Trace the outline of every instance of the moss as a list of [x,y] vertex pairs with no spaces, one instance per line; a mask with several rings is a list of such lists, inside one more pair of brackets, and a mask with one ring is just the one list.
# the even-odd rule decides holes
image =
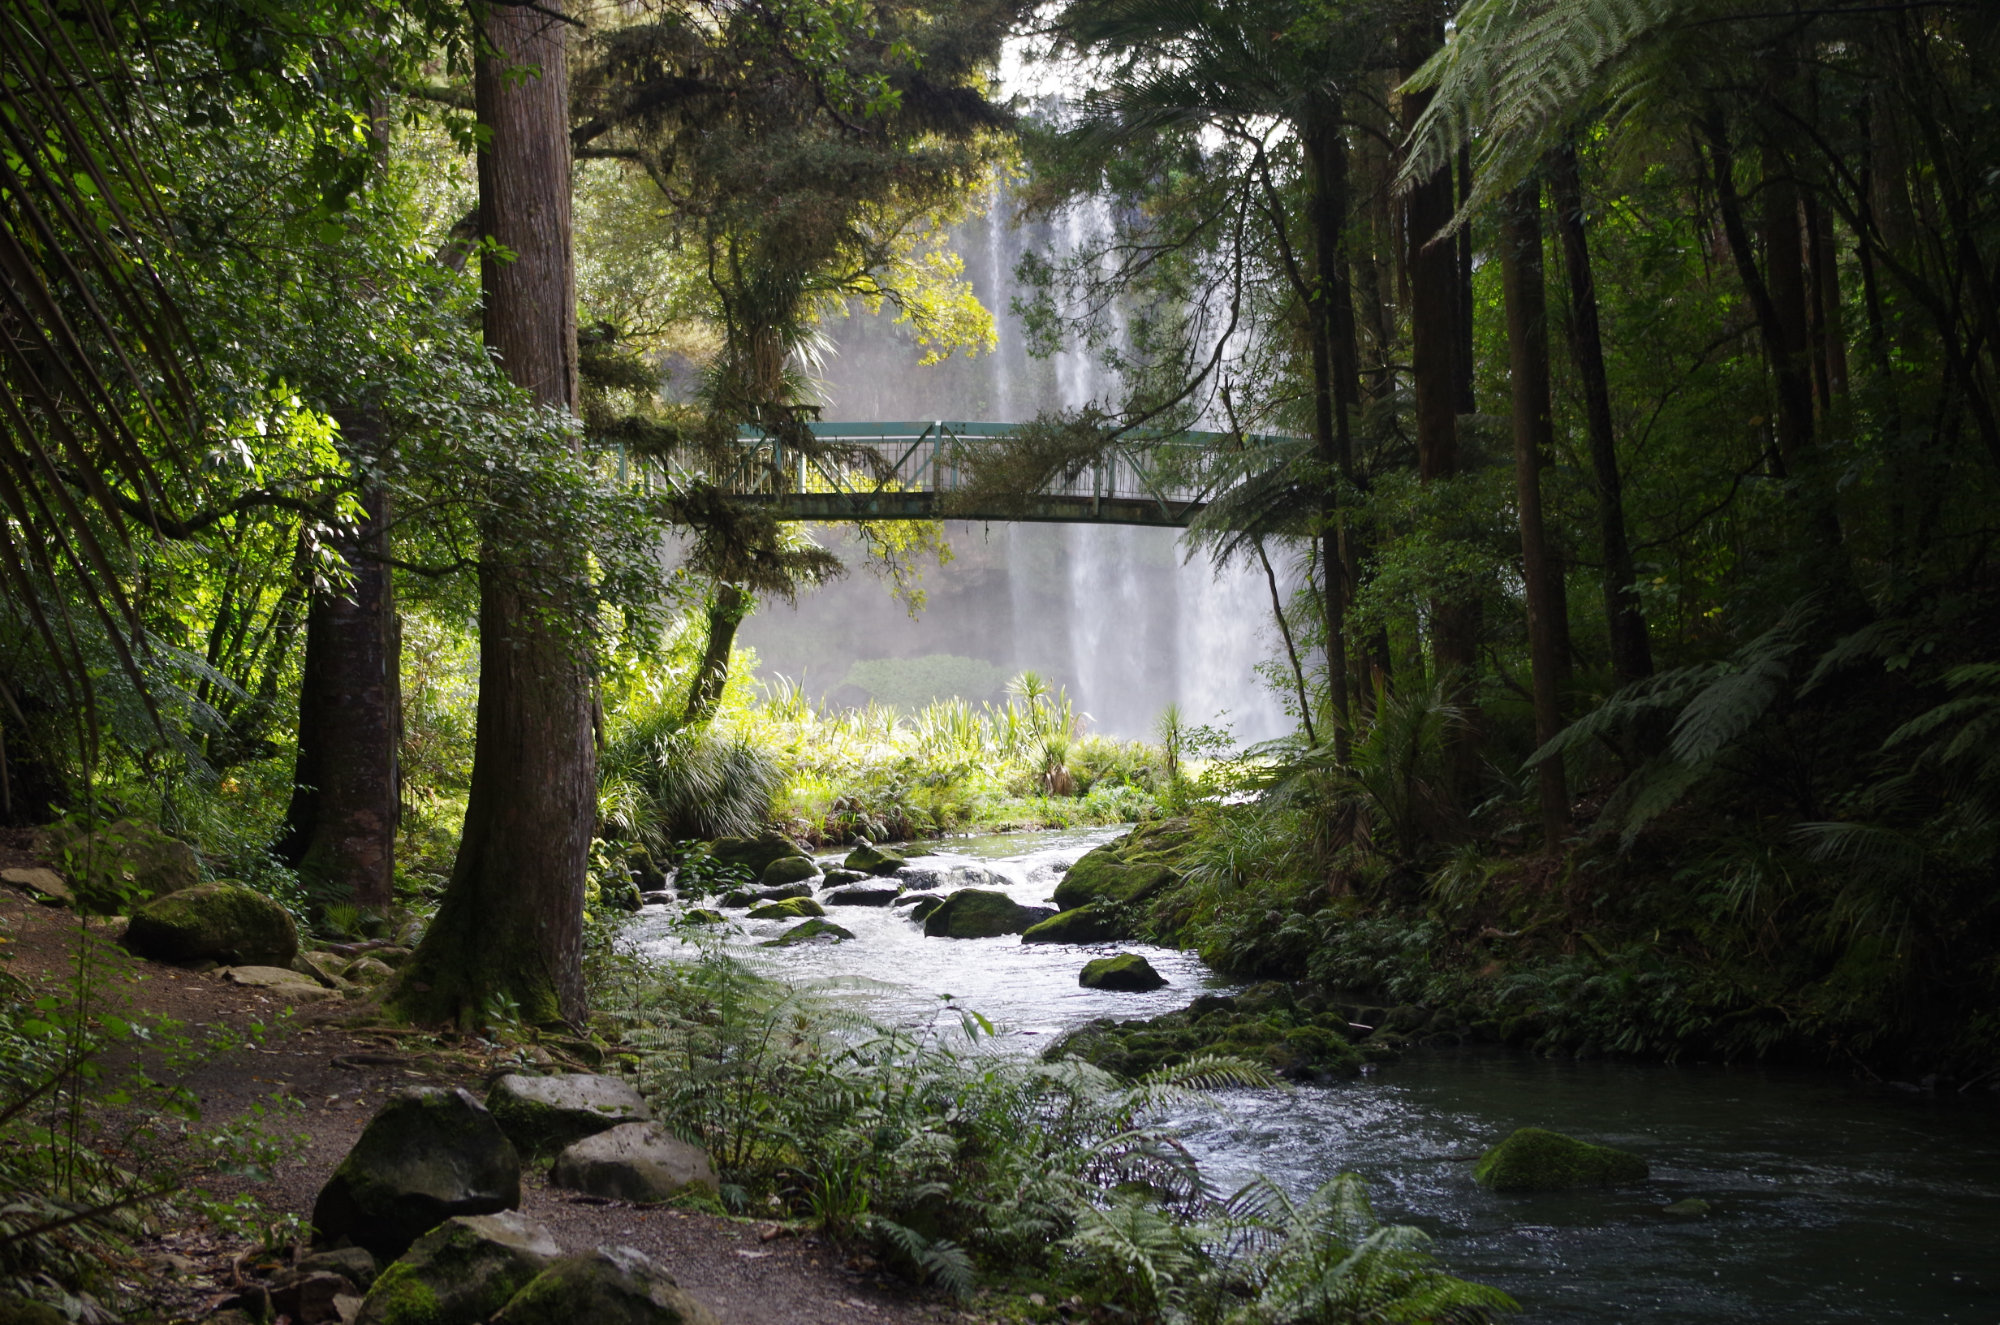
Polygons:
[[1644,1160],[1628,1152],[1584,1142],[1545,1129],[1529,1127],[1517,1131],[1484,1154],[1473,1171],[1476,1182],[1497,1192],[1553,1191],[1593,1186],[1607,1186],[1645,1181],[1650,1171]]
[[1132,925],[1124,912],[1109,905],[1094,903],[1061,912],[1029,927],[1021,936],[1024,943],[1052,942],[1081,944],[1110,942],[1133,937]]
[[1086,962],[1079,976],[1079,983],[1081,987],[1108,991],[1145,992],[1165,986],[1168,982],[1154,970],[1144,956],[1134,953],[1122,953]]
[[953,893],[924,918],[926,936],[960,939],[979,938],[1021,933],[1046,914],[1020,904],[1004,893],[982,889],[966,888]]
[[749,913],[750,919],[786,919],[823,916],[825,912],[823,907],[814,899],[807,897],[795,897],[766,903],[752,908]]
[[759,882],[765,886],[802,883],[819,875],[818,866],[809,858],[803,855],[784,856],[773,861],[760,872]]
[[419,1277],[413,1267],[398,1261],[391,1265],[378,1277],[365,1299],[366,1318],[371,1325],[443,1325],[441,1306],[434,1290]]
[[1171,867],[1160,863],[1126,863],[1114,854],[1100,855],[1101,848],[1076,862],[1057,885],[1053,897],[1059,908],[1069,909],[1099,902],[1132,903],[1148,899],[1177,881],[1179,877]]
[[852,850],[843,862],[844,870],[876,875],[891,875],[908,862],[903,854],[890,850],[864,844]]
[[1361,1051],[1347,1038],[1348,1024],[1337,1012],[1301,1008],[1283,985],[1256,986],[1236,997],[1205,995],[1196,999],[1189,1007],[1151,1019],[1116,1022],[1105,1018],[1071,1033],[1050,1046],[1048,1057],[1075,1056],[1130,1079],[1204,1055],[1224,1054],[1263,1063],[1282,1076],[1306,1080],[1352,1075],[1362,1063]]
[[708,857],[722,864],[738,867],[758,876],[773,862],[781,858],[806,854],[799,844],[777,832],[767,832],[754,839],[724,837],[711,842],[706,849]]
[[762,946],[790,946],[819,939],[834,941],[852,940],[856,935],[840,926],[825,919],[809,919],[787,931],[775,939],[767,941]]
[[135,914],[122,941],[138,955],[173,961],[210,960],[288,966],[298,951],[297,928],[290,914],[276,901],[240,884],[224,881],[182,889],[150,901]]
[[694,908],[685,912],[682,917],[684,923],[692,925],[710,925],[723,923],[725,919],[719,911],[707,908]]

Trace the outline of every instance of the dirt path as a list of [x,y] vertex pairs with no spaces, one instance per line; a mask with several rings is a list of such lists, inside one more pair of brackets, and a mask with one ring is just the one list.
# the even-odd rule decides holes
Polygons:
[[[398,1089],[423,1084],[463,1086],[479,1097],[506,1063],[494,1047],[367,1030],[370,1009],[340,999],[289,1006],[270,994],[128,956],[111,943],[119,924],[91,921],[87,932],[69,911],[38,906],[13,888],[0,886],[0,933],[7,971],[36,988],[69,988],[79,940],[89,941],[98,954],[95,999],[105,1012],[161,1014],[183,1022],[192,1035],[216,1028],[272,1027],[260,1044],[214,1056],[186,1077],[209,1123],[232,1119],[275,1099],[281,1103],[270,1129],[287,1140],[282,1161],[266,1183],[238,1184],[274,1211],[309,1215],[316,1194],[384,1098]],[[566,1252],[612,1243],[634,1246],[657,1258],[727,1325],[910,1325],[988,1320],[991,1314],[927,1298],[879,1275],[813,1236],[754,1222],[577,1197],[548,1187],[540,1170],[524,1175],[523,1212],[547,1225]],[[147,1306],[138,1318],[165,1321],[197,1320],[233,1293],[246,1244],[226,1242],[205,1225],[169,1223],[143,1242],[119,1282]],[[27,863],[11,844],[0,842],[0,868]]]

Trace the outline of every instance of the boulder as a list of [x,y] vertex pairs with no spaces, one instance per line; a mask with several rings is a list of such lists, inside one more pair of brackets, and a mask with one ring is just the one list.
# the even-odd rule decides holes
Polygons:
[[901,888],[892,884],[858,884],[835,889],[824,894],[821,899],[827,906],[888,906],[898,898]]
[[0,880],[25,892],[35,901],[47,906],[76,906],[76,895],[60,874],[45,868],[23,868],[0,871]]
[[894,874],[908,862],[903,854],[863,842],[850,852],[843,862],[844,869],[870,875],[886,876]]
[[754,891],[740,888],[729,891],[722,896],[718,905],[727,908],[740,908],[754,905],[760,900]]
[[172,837],[155,825],[122,819],[89,833],[78,832],[74,824],[61,826],[52,833],[52,843],[61,851],[66,875],[85,909],[102,914],[121,913],[137,902],[194,887],[200,880],[199,859],[191,846]]
[[1169,983],[1150,964],[1143,955],[1132,953],[1123,953],[1093,960],[1085,965],[1078,978],[1081,987],[1116,992],[1145,992],[1163,987]]
[[909,906],[908,918],[914,922],[922,922],[944,901],[943,897],[933,893],[902,894],[894,903],[897,907]]
[[681,918],[683,923],[691,925],[711,925],[724,923],[725,918],[719,911],[708,908],[693,908],[683,913]]
[[671,903],[677,899],[677,894],[670,890],[643,891],[640,896],[642,906],[663,905]]
[[571,1144],[558,1155],[551,1177],[553,1185],[595,1196],[639,1202],[661,1202],[692,1189],[715,1195],[719,1186],[707,1154],[699,1147],[678,1139],[656,1123],[636,1122],[617,1126]]
[[282,967],[288,965],[298,952],[298,934],[292,915],[274,899],[241,885],[224,881],[179,889],[145,904],[134,914],[121,941],[135,955],[166,961],[213,961]]
[[765,902],[786,900],[791,898],[810,897],[815,889],[808,883],[802,880],[750,890],[750,895],[757,901]]
[[716,1316],[680,1288],[668,1272],[639,1251],[628,1247],[600,1247],[591,1253],[559,1259],[531,1281],[492,1320],[492,1325],[647,1325],[719,1325]]
[[363,1247],[352,1246],[315,1252],[301,1258],[296,1269],[302,1273],[335,1273],[346,1279],[356,1294],[365,1293],[377,1276],[379,1267],[374,1256]]
[[346,1298],[351,1304],[359,1302],[348,1279],[338,1273],[317,1271],[304,1273],[288,1273],[272,1284],[269,1291],[270,1307],[275,1315],[287,1318],[296,1325],[314,1325],[341,1320],[340,1301]]
[[420,1087],[394,1095],[372,1119],[318,1196],[311,1219],[320,1240],[330,1243],[344,1237],[385,1259],[399,1256],[417,1238],[452,1216],[494,1213],[519,1207],[520,1163],[517,1150],[485,1107],[464,1090]]
[[400,969],[408,961],[412,954],[412,948],[406,946],[390,945],[376,949],[369,955],[381,961],[393,969]]
[[486,1108],[522,1155],[554,1153],[581,1139],[618,1125],[651,1120],[650,1110],[635,1089],[622,1078],[580,1073],[536,1077],[508,1074],[496,1081],[486,1099]]
[[840,868],[826,870],[821,884],[826,887],[836,887],[861,882],[871,877],[864,872]]
[[354,1325],[478,1325],[507,1303],[524,1286],[562,1254],[548,1229],[514,1211],[488,1215],[455,1217],[418,1239],[402,1257],[382,1271],[362,1302]]
[[724,837],[710,843],[706,851],[710,858],[722,864],[737,867],[746,871],[753,877],[760,876],[771,863],[781,858],[806,855],[802,846],[776,831],[767,831],[756,838]]
[[1475,1181],[1497,1192],[1557,1191],[1590,1186],[1609,1186],[1645,1181],[1650,1172],[1645,1160],[1628,1152],[1588,1143],[1543,1128],[1521,1128],[1481,1156],[1474,1170]]
[[1031,926],[1021,935],[1024,943],[1067,943],[1090,944],[1116,941],[1133,937],[1130,924],[1123,912],[1101,904],[1091,904],[1060,912]]
[[394,973],[394,968],[374,954],[368,954],[357,958],[346,966],[343,975],[351,982],[363,985],[376,985],[388,980]]
[[1003,875],[984,867],[973,865],[958,865],[944,871],[936,886],[955,888],[973,887],[994,889],[1007,887],[1011,881]]
[[1176,881],[1179,877],[1171,867],[1157,863],[1127,864],[1100,847],[1077,861],[1056,886],[1053,897],[1059,909],[1067,910],[1093,903],[1132,903],[1147,899]]
[[964,889],[950,895],[924,918],[926,936],[966,939],[1021,933],[1050,912],[1020,904],[1004,893],[980,889]]
[[254,966],[223,967],[215,974],[225,982],[245,987],[266,990],[280,997],[300,1002],[340,997],[337,990],[324,986],[313,978],[286,967]]
[[825,940],[835,942],[854,939],[855,935],[843,927],[823,919],[815,918],[806,921],[786,931],[777,938],[765,942],[762,946],[792,946],[817,940]]
[[348,963],[333,954],[322,952],[299,952],[289,965],[289,969],[302,976],[309,978],[327,989],[342,990],[351,986],[341,973]]
[[799,883],[817,878],[820,873],[819,866],[811,859],[803,855],[782,857],[770,863],[760,872],[759,882],[766,886]]
[[769,902],[753,907],[749,913],[749,919],[790,919],[825,915],[825,909],[819,902],[810,897],[795,897],[782,900]]

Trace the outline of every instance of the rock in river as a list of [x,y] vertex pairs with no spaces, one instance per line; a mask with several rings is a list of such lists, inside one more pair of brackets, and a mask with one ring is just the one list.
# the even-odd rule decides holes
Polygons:
[[874,875],[892,875],[906,864],[906,857],[895,851],[873,846],[864,842],[848,854],[843,863],[844,869]]
[[1053,914],[1049,909],[1025,906],[1015,901],[1005,893],[980,889],[962,889],[948,897],[925,917],[925,934],[932,937],[975,938],[1021,933],[1036,922]]
[[318,1196],[311,1219],[321,1241],[330,1242],[345,1237],[385,1259],[399,1256],[414,1240],[448,1218],[517,1208],[520,1202],[520,1164],[517,1150],[487,1109],[464,1090],[420,1087],[394,1095],[368,1124]]
[[773,862],[784,857],[805,856],[804,847],[780,833],[768,831],[754,839],[731,837],[718,838],[707,846],[707,855],[721,864],[737,867],[754,877],[760,875]]
[[803,855],[781,857],[767,865],[759,874],[759,882],[766,886],[799,884],[816,878],[821,871],[813,860]]
[[1474,1170],[1475,1181],[1497,1192],[1557,1191],[1590,1186],[1608,1186],[1642,1182],[1649,1176],[1649,1167],[1644,1159],[1628,1152],[1580,1141],[1553,1131],[1532,1127],[1519,1129],[1483,1155]]
[[822,899],[828,906],[887,906],[894,902],[901,892],[900,886],[892,884],[859,884],[838,888],[823,894]]
[[1141,954],[1122,953],[1113,956],[1092,960],[1085,965],[1078,977],[1081,987],[1117,992],[1145,992],[1164,987],[1168,983]]
[[806,920],[781,934],[778,938],[766,941],[762,946],[772,946],[787,947],[815,941],[837,942],[854,939],[855,935],[845,928],[824,919],[815,918]]
[[794,897],[782,900],[769,902],[753,907],[748,913],[750,919],[787,919],[818,916],[822,916],[826,913],[819,902],[810,897]]
[[1035,924],[1022,934],[1022,943],[1050,942],[1086,944],[1111,942],[1134,937],[1125,912],[1104,904],[1095,903],[1060,912]]

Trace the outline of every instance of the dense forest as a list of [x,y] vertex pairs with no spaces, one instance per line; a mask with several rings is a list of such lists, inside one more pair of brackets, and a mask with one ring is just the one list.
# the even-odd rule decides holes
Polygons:
[[[398,1026],[470,1037],[664,1037],[661,1062],[755,1058],[692,1029],[758,995],[718,959],[668,975],[618,938],[644,893],[692,937],[772,859],[985,830],[1134,824],[1077,934],[1181,948],[1289,1008],[1204,1038],[1166,1020],[1066,1046],[1112,1075],[1004,1080],[917,1037],[874,1050],[873,1068],[929,1062],[897,1095],[806,1053],[756,1083],[795,1115],[786,1148],[758,1151],[742,1097],[649,1076],[662,1116],[711,1148],[729,1191],[862,1238],[910,1278],[959,1290],[998,1266],[1086,1278],[1125,1319],[1375,1320],[1324,1296],[1327,1240],[1377,1248],[1402,1319],[1481,1320],[1507,1299],[1435,1272],[1346,1185],[1296,1209],[1271,1192],[1228,1216],[1268,1234],[1256,1271],[1219,1269],[1147,1112],[1174,1091],[1259,1083],[1419,1051],[1415,1031],[1350,1044],[1363,1007],[1552,1056],[1765,1061],[1970,1088],[2000,1068],[2000,9],[1972,0],[971,0],[471,0],[15,0],[0,25],[0,825],[72,880],[79,912],[141,915],[168,859],[271,900],[311,942],[410,949],[378,998]],[[1260,671],[1295,730],[1253,747],[1171,705],[1148,742],[1095,734],[1059,680],[960,657],[877,681],[907,701],[837,708],[758,668],[736,631],[755,608],[865,574],[915,614],[950,541],[938,520],[803,526],[739,495],[747,435],[828,471],[869,474],[870,455],[817,435],[840,318],[888,316],[917,376],[992,352],[999,317],[1039,356],[1087,355],[1115,388],[1026,420],[936,512],[996,511],[1136,452],[1199,501],[1184,533],[1190,561],[1255,568],[1279,651]],[[975,1181],[938,1156],[865,1172],[796,1138],[847,1135],[835,1097],[877,1089],[883,1126],[920,1135],[959,1098],[990,1163]],[[0,1130],[77,1071],[84,1039],[11,983]],[[1014,308],[969,283],[952,235],[1004,194],[1014,223],[1080,238],[1023,256]],[[1013,1128],[1055,1089],[1075,1164],[1038,1175]],[[1,1210],[0,1288],[53,1265]],[[772,460],[756,481],[782,495],[809,472]],[[1151,1183],[1175,1218],[1108,1190]]]

